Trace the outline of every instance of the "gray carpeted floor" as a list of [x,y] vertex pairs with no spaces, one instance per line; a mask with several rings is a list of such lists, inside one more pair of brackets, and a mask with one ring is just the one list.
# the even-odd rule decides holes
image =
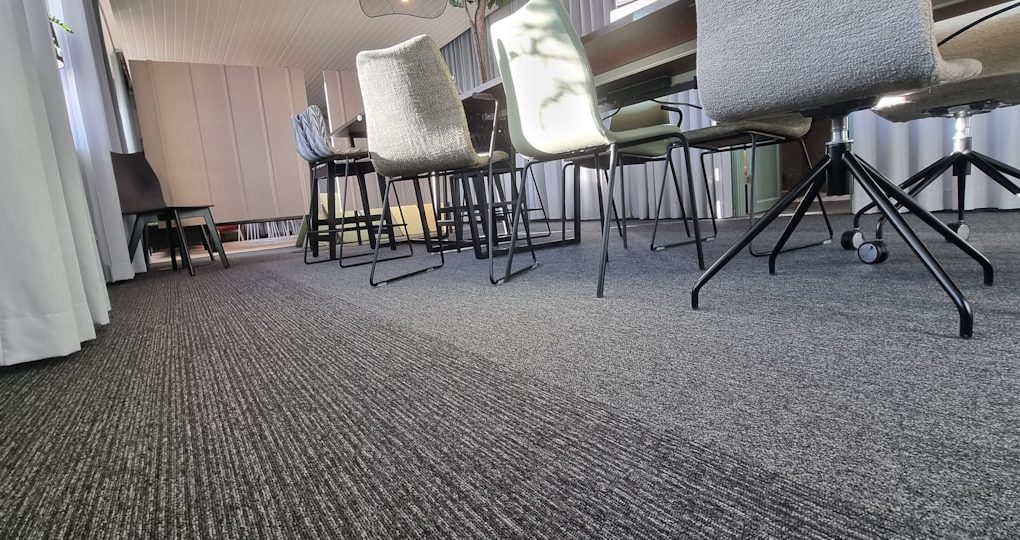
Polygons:
[[[1020,338],[1017,334],[1020,308],[1020,214],[973,214],[973,242],[997,264],[997,286],[983,287],[978,266],[939,240],[924,236],[976,307],[975,338],[956,339],[956,310],[901,242],[891,241],[888,263],[867,267],[835,245],[786,254],[777,276],[768,276],[763,259],[739,258],[703,291],[702,311],[689,310],[689,289],[699,275],[691,247],[650,254],[646,224],[632,227],[629,252],[614,238],[606,299],[595,299],[596,231],[589,226],[584,245],[540,253],[541,267],[504,286],[489,286],[486,264],[466,254],[448,256],[446,268],[378,289],[367,287],[367,267],[341,270],[333,264],[305,266],[293,250],[234,257],[231,270],[205,265],[196,277],[159,271],[111,288],[114,322],[75,356],[0,370],[0,537],[99,536],[251,537],[255,536],[646,537],[1011,537],[1020,529]],[[726,223],[720,239],[707,245],[708,258],[720,255],[744,224]]]

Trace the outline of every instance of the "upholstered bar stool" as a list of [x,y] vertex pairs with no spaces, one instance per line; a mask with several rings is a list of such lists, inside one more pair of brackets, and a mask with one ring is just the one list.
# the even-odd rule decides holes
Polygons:
[[807,3],[796,0],[761,2],[754,0],[701,0],[697,1],[699,94],[708,116],[725,123],[778,114],[800,112],[813,117],[829,117],[832,121],[832,134],[826,154],[798,184],[785,195],[701,276],[692,290],[692,308],[699,308],[699,292],[717,273],[798,198],[804,196],[769,257],[769,272],[775,273],[777,257],[829,177],[842,178],[848,173],[865,191],[954,302],[959,314],[959,335],[970,338],[973,330],[973,309],[952,280],[896,210],[893,202],[901,203],[948,240],[960,247],[983,267],[985,283],[991,285],[994,271],[987,259],[885,177],[853,153],[848,124],[848,113],[875,105],[877,97],[974,77],[981,71],[980,61],[965,59],[945,61],[934,43],[931,0],[861,0],[854,2],[823,0]]
[[[508,168],[508,154],[504,152],[477,153],[472,144],[465,113],[458,92],[448,68],[435,42],[427,36],[419,36],[389,48],[359,52],[357,56],[358,77],[364,98],[370,157],[376,172],[385,179],[382,207],[384,211],[379,225],[369,284],[375,286],[443,267],[446,259],[442,249],[432,249],[437,240],[430,232],[421,185],[435,175],[454,175],[487,172],[489,180],[486,184],[487,200],[492,205],[493,166],[497,164]],[[408,181],[413,184],[427,250],[437,252],[440,260],[437,264],[381,280],[375,279],[381,237],[390,218],[387,210],[396,182]],[[507,278],[497,279],[494,273],[491,220],[489,220],[490,279],[494,284]],[[433,223],[439,222],[435,204],[431,204]],[[521,206],[522,195],[513,204]],[[410,238],[407,243],[412,250]]]
[[[367,195],[365,175],[372,171],[367,149],[358,147],[346,148],[334,147],[330,141],[322,114],[318,107],[313,105],[301,113],[290,117],[295,134],[295,146],[299,155],[308,162],[310,174],[310,198],[304,249],[304,260],[306,264],[338,260],[342,267],[358,266],[369,262],[346,263],[343,253],[344,235],[348,232],[356,232],[360,244],[363,230],[370,242],[374,242],[370,235],[373,221]],[[353,223],[348,223],[346,215],[348,184],[351,176],[357,177],[362,209],[362,213],[354,212]],[[327,198],[325,212],[325,229],[320,213],[320,201],[319,186],[324,179],[327,183]],[[319,256],[319,243],[323,237],[328,238],[329,258],[316,260]],[[338,210],[336,183],[342,177],[344,182],[343,196]],[[371,253],[346,257],[356,259],[362,258]]]
[[[690,192],[694,193],[687,143],[678,127],[666,124],[616,131],[606,130],[598,111],[593,77],[582,45],[561,2],[557,0],[532,0],[512,14],[493,24],[491,34],[498,65],[508,100],[508,123],[512,143],[517,151],[527,158],[525,173],[537,163],[562,159],[571,160],[590,156],[597,162],[608,153],[609,185],[605,195],[604,208],[612,208],[621,155],[629,148],[654,141],[675,140],[684,148]],[[603,297],[611,220],[603,219],[602,248],[596,292],[598,297]],[[699,264],[703,264],[703,254],[696,205],[692,205],[691,213]],[[518,212],[513,219],[515,232],[522,220]],[[513,245],[507,263],[509,269],[513,259]]]
[[[899,186],[914,197],[949,171],[955,177],[957,186],[957,221],[948,225],[962,238],[967,239],[970,231],[965,222],[965,201],[968,177],[973,166],[985,173],[993,181],[1014,195],[1020,195],[1020,188],[1013,179],[1020,179],[1019,169],[973,150],[971,132],[972,118],[1004,106],[1020,104],[1020,8],[1004,11],[992,11],[990,19],[974,21],[972,27],[958,28],[963,23],[941,24],[935,28],[947,40],[938,49],[945,58],[977,58],[982,64],[981,76],[963,81],[952,82],[904,95],[883,99],[874,110],[885,119],[895,122],[907,122],[928,117],[946,117],[955,119],[952,153],[923,169]],[[885,220],[880,218],[876,226],[875,239],[865,242],[859,224],[864,214],[875,207],[870,203],[855,213],[853,229],[843,233],[841,244],[847,250],[857,250],[862,263],[875,264],[885,261],[889,253],[882,237]]]

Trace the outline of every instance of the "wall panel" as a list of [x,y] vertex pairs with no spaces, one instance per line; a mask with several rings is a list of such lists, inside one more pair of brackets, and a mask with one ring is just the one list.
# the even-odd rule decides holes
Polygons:
[[244,193],[244,186],[234,133],[234,127],[227,87],[226,74],[223,66],[206,64],[192,64],[190,68],[199,122],[199,132],[205,152],[205,164],[211,199],[215,205],[213,209],[215,219],[225,222],[245,220],[248,213]]
[[304,109],[307,103],[303,75],[300,71],[284,68],[264,68],[163,62],[131,61],[131,70],[145,152],[161,180],[167,200],[174,204],[213,204],[214,217],[221,222],[267,220],[304,215],[307,202],[307,168],[295,152],[293,134],[289,116]]

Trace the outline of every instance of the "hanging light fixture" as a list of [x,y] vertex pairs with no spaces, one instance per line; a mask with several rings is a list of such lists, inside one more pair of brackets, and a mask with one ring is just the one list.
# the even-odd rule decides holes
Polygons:
[[429,19],[433,19],[442,15],[448,4],[448,0],[359,0],[360,6],[364,14],[369,17],[377,17],[397,14]]

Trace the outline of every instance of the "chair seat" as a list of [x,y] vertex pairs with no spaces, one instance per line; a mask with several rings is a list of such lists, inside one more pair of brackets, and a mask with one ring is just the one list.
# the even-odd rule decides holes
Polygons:
[[[894,122],[905,122],[926,117],[950,115],[948,109],[967,106],[974,112],[983,112],[1004,104],[1008,105],[1020,103],[1020,56],[1016,53],[1020,45],[1020,37],[1016,30],[1020,22],[1020,11],[1014,10],[996,16],[966,30],[941,46],[938,51],[946,58],[974,58],[981,62],[982,68],[980,75],[970,79],[942,84],[902,96],[883,100],[875,109],[880,116]],[[936,34],[941,41],[983,13],[979,12],[969,16],[942,22],[936,25]]]
[[481,153],[478,154],[478,159],[476,163],[476,167],[483,167],[488,166],[490,162],[495,163],[507,160],[509,159],[509,155],[507,152],[496,150],[491,155],[487,152]]
[[750,132],[763,134],[774,138],[795,140],[805,136],[810,129],[812,120],[799,114],[790,114],[732,122],[728,122],[688,131],[684,134],[691,146],[706,148],[723,148],[742,143],[747,138],[746,134]]
[[328,159],[363,159],[369,157],[369,149],[365,147],[335,148],[334,146],[333,151],[333,155]]
[[[666,154],[672,138],[677,138],[682,134],[682,130],[676,126],[668,124],[656,125],[620,131],[611,131],[607,132],[609,139],[618,144],[620,154],[624,155],[651,158],[660,157]],[[631,145],[626,143],[641,141],[658,137],[658,140],[654,140]]]
[[927,117],[949,116],[958,109],[968,109],[974,112],[986,112],[999,106],[1020,104],[1020,72],[973,79],[942,85],[897,98],[884,100],[873,110],[880,116],[892,122],[906,122]]

